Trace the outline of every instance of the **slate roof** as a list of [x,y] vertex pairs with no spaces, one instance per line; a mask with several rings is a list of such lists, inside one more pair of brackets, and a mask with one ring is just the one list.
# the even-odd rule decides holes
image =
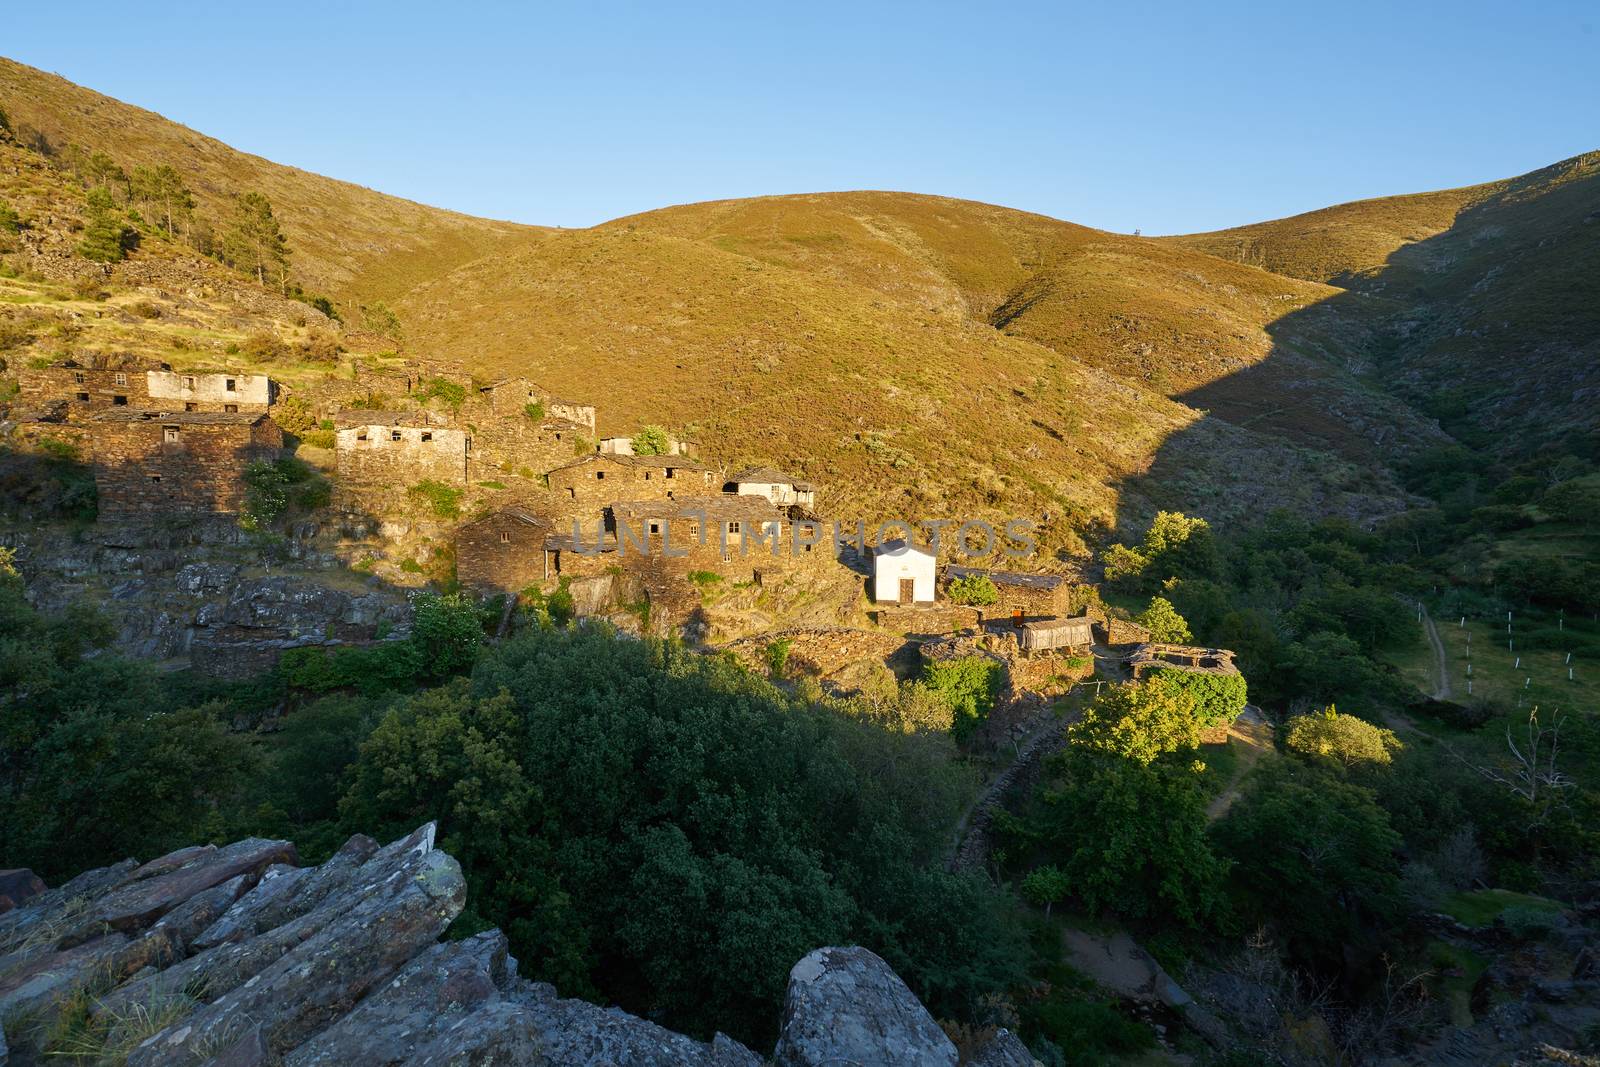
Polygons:
[[711,468],[682,456],[640,456],[593,452],[573,461],[554,468],[549,474],[599,461],[613,462],[626,466],[640,468],[661,469],[670,468],[694,471],[710,471]]
[[176,425],[243,426],[253,425],[269,418],[268,412],[195,412],[187,411],[167,412],[141,409],[127,410],[114,409],[95,413],[92,421],[103,423]]
[[909,543],[903,538],[882,542],[871,547],[872,555],[893,554],[907,548],[920,554],[930,556],[935,555],[929,548]]
[[1040,591],[1049,591],[1059,588],[1066,579],[1059,575],[1010,572],[946,565],[945,574],[952,579],[974,576],[985,576],[998,585],[1006,585]]

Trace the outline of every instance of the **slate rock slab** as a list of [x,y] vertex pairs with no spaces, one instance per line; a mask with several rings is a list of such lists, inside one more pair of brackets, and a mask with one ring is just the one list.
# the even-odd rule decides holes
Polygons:
[[958,1051],[909,988],[880,957],[861,947],[827,947],[810,952],[791,969],[783,1010],[781,1034],[773,1056],[778,1067],[821,1067],[847,1063],[905,1065],[909,1067],[956,1067]]

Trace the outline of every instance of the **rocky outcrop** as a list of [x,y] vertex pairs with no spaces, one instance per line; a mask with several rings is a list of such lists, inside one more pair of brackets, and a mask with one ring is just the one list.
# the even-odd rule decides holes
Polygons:
[[[47,1062],[68,1050],[85,1062],[118,1062],[133,1067],[326,1067],[422,1065],[601,1065],[759,1067],[765,1059],[722,1033],[702,1042],[615,1009],[559,996],[553,987],[520,977],[503,933],[493,929],[456,942],[438,939],[465,904],[466,885],[456,860],[434,848],[434,826],[429,824],[385,846],[358,834],[320,867],[300,867],[289,842],[258,839],[182,849],[143,864],[131,860],[84,874],[0,916],[0,1066],[19,1067]],[[886,962],[863,948],[822,948],[801,959],[791,973],[775,1059],[785,1067],[848,1064],[956,1065],[956,1048]],[[1033,1062],[1016,1036],[999,1030],[969,1061],[987,1067],[1027,1067]]]
[[773,1057],[778,1067],[820,1067],[842,1063],[914,1065],[918,1067],[955,1067],[958,1061],[957,1049],[901,979],[876,955],[863,948],[820,948],[805,956],[791,971],[784,1004],[781,1035]]

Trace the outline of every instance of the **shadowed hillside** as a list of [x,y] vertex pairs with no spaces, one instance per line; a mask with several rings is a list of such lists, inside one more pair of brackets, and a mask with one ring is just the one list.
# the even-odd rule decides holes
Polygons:
[[11,60],[0,58],[0,103],[22,140],[58,156],[76,147],[109,153],[123,167],[170,165],[180,170],[201,208],[225,217],[232,197],[252,190],[269,197],[287,234],[294,259],[294,271],[307,287],[343,298],[391,299],[413,286],[535,230],[515,224],[485,220],[419,204],[273,162],[237,150],[162,117]]
[[[1168,240],[1298,277],[1333,281],[1348,290],[1324,307],[1343,316],[1381,308],[1372,349],[1388,386],[1468,441],[1522,454],[1566,433],[1591,434],[1600,424],[1600,168],[1600,152],[1592,152],[1507,180],[1462,189],[1351,203],[1288,219]],[[1274,330],[1275,336],[1301,329],[1306,319],[1293,315]],[[1196,400],[1222,392],[1219,383],[1190,398]]]

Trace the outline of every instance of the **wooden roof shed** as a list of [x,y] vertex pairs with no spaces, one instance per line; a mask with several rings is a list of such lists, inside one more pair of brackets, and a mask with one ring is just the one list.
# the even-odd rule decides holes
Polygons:
[[1093,643],[1092,619],[1084,617],[1054,618],[1024,622],[1020,628],[1019,641],[1023,651],[1044,651],[1068,648],[1087,648]]

